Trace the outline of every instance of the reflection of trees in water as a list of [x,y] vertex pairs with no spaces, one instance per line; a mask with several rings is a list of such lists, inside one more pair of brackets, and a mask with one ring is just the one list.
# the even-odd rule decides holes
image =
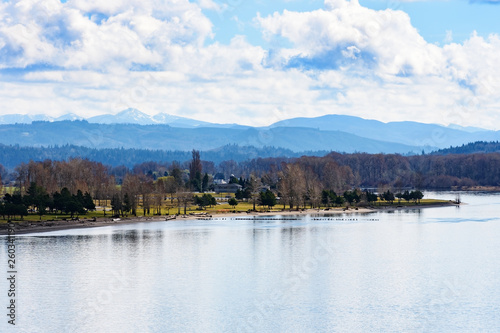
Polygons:
[[[111,236],[113,242],[126,242],[130,244],[137,244],[144,241],[148,241],[156,239],[162,239],[164,231],[160,229],[154,230],[150,230],[132,229],[121,232],[115,233],[114,232]],[[107,234],[105,237],[109,237]]]

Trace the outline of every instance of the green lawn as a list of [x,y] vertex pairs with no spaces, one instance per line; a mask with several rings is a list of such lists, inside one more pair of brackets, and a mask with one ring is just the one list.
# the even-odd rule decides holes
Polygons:
[[[244,213],[250,210],[253,210],[253,206],[252,202],[246,202],[242,201],[234,208],[226,203],[217,205],[200,210],[198,206],[193,205],[188,207],[186,213],[200,213],[205,212],[208,214],[217,214],[235,212],[240,213]],[[376,207],[394,207],[398,206],[409,207],[414,207],[424,205],[437,205],[449,202],[445,200],[426,199],[422,199],[419,204],[411,201],[409,202],[402,200],[400,204],[397,199],[391,204],[385,201],[379,201],[371,204]],[[81,215],[75,215],[73,216],[82,219],[102,218],[103,217],[111,218],[112,214],[109,200],[107,200],[106,214],[105,216],[101,206],[96,211]],[[46,214],[42,216],[41,220],[45,221],[52,220],[72,219],[70,214]],[[178,213],[178,207],[175,206],[167,210],[165,203],[161,211],[161,215],[173,215]],[[41,217],[37,214],[31,214],[24,217],[22,221],[39,221]],[[263,212],[269,211],[268,207],[265,207],[256,205],[256,210]],[[271,209],[271,211],[281,211],[284,205],[278,204]],[[144,211],[141,206],[137,208],[137,216],[144,216]],[[156,207],[151,207],[150,212],[147,216],[156,216]],[[7,220],[0,217],[0,223],[6,223]],[[180,213],[184,215],[184,208],[181,207]],[[16,217],[13,221],[19,221],[20,217]],[[105,202],[101,200],[101,204],[105,205]],[[227,194],[222,194],[223,199]],[[130,213],[127,217],[133,217]],[[171,201],[167,200],[169,206]],[[333,207],[337,209],[342,207]],[[96,204],[100,203],[97,200]]]
[[428,199],[421,199],[419,204],[412,201],[408,202],[405,200],[398,201],[400,200],[396,199],[392,204],[390,202],[378,200],[377,202],[372,204],[372,205],[377,206],[409,206],[430,205],[437,205],[442,204],[450,202],[446,200]]

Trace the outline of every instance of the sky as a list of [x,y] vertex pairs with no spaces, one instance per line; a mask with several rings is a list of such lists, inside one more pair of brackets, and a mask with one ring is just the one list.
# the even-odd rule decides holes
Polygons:
[[108,0],[41,0],[0,1],[0,114],[44,114],[55,116],[71,113],[87,117],[134,108],[151,115],[162,112],[212,122],[263,126],[292,117],[313,117],[329,114],[343,114],[384,121],[409,121],[479,127],[500,130],[500,67],[498,63],[500,52],[500,1],[462,0],[451,1],[337,0]]

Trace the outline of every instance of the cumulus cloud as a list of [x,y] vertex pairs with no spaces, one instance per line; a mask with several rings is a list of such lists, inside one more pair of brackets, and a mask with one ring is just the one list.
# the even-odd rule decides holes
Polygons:
[[[256,20],[263,30],[264,37],[271,41],[277,38],[283,38],[291,42],[291,47],[274,49],[266,60],[269,66],[282,69],[297,68],[316,78],[318,72],[324,73],[334,71],[345,78],[337,96],[345,103],[350,103],[350,111],[359,115],[376,118],[393,113],[388,119],[410,119],[424,121],[429,118],[441,123],[448,123],[451,118],[463,124],[475,120],[474,113],[481,109],[493,111],[483,118],[498,117],[498,98],[493,95],[500,87],[499,79],[500,71],[494,64],[495,55],[500,51],[499,37],[495,34],[485,39],[474,34],[462,44],[451,43],[442,47],[426,42],[412,25],[409,16],[404,12],[390,9],[378,11],[362,7],[357,1],[335,0],[325,0],[325,8],[309,12],[295,12],[285,11],[265,17],[258,16]],[[359,78],[355,85],[348,84],[354,76]],[[374,96],[384,96],[376,104]],[[457,118],[457,107],[462,115]],[[322,86],[328,86],[328,82],[323,81]],[[397,95],[391,94],[397,87]],[[339,105],[333,97],[332,103]],[[485,120],[482,125],[488,125]]]
[[[268,38],[272,36],[279,36],[287,39],[294,44],[294,50],[287,50],[286,54],[279,54],[288,65],[317,69],[330,68],[336,68],[358,64],[389,74],[417,74],[438,73],[444,66],[445,60],[437,46],[427,43],[411,24],[409,16],[404,12],[391,10],[377,11],[362,7],[357,1],[327,0],[325,4],[325,9],[304,13],[286,11],[263,18],[259,16],[257,20],[264,30],[264,35]],[[352,50],[357,50],[354,57]]]
[[123,66],[128,67],[139,66],[162,67],[176,60],[179,56],[179,50],[186,46],[201,47],[206,39],[212,36],[212,24],[202,13],[200,7],[186,0],[151,0],[141,1],[133,0],[93,1],[71,0],[65,3],[55,0],[38,1],[34,0],[22,0],[15,2],[3,2],[0,8],[2,19],[0,25],[0,59],[2,68],[44,65],[67,68],[91,68],[103,70],[110,66]]
[[500,87],[499,81],[500,71],[496,63],[500,49],[500,37],[497,35],[491,35],[486,40],[475,33],[462,44],[451,44],[444,46],[443,51],[448,60],[451,75],[462,83],[470,87],[473,91],[482,96],[494,96]]
[[189,1],[185,0],[131,0],[89,1],[73,0],[63,3],[57,0],[21,0],[16,2],[0,2],[0,104],[9,106],[8,113],[52,113],[56,115],[72,112],[85,116],[114,112],[133,107],[147,113],[166,112],[212,122],[235,122],[253,125],[262,125],[297,116],[317,116],[333,113],[348,114],[383,120],[406,120],[492,127],[500,121],[500,99],[496,93],[500,88],[500,71],[495,61],[500,51],[500,39],[496,34],[485,38],[474,34],[463,43],[449,43],[441,47],[427,42],[412,25],[409,16],[404,12],[390,9],[377,11],[363,7],[356,1],[326,0],[323,9],[304,12],[285,11],[267,16],[257,15],[255,21],[271,44],[268,49],[252,44],[243,36],[236,36],[226,45],[213,40],[212,24],[201,9],[218,10],[212,0]]
[[212,0],[198,0],[198,2],[199,6],[203,9],[214,10],[218,12],[221,12],[227,8],[229,6],[225,3],[218,3]]

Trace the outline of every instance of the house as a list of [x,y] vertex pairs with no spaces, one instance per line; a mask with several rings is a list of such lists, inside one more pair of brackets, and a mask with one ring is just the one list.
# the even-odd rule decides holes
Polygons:
[[238,184],[233,183],[231,184],[216,184],[214,187],[215,192],[218,193],[236,193],[237,191],[242,189],[242,186]]

